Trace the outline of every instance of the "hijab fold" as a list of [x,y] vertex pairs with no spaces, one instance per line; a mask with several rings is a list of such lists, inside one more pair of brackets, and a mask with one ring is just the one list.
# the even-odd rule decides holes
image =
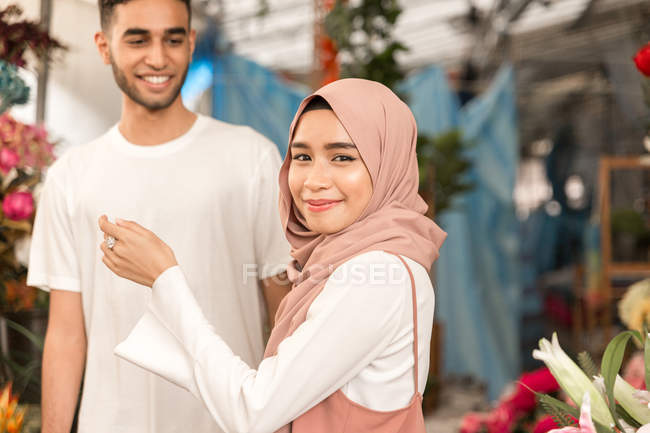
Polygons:
[[298,326],[304,322],[310,305],[322,290],[331,273],[341,264],[360,254],[375,250],[382,250],[409,257],[429,270],[439,255],[439,250],[447,234],[425,215],[428,206],[418,194],[419,179],[416,152],[417,126],[410,109],[387,87],[377,82],[359,79],[342,79],[325,86],[303,100],[292,122],[289,136],[291,141],[299,119],[305,108],[313,98],[319,96],[326,100],[356,146],[371,176],[373,192],[366,209],[353,224],[334,234],[321,234],[310,231],[304,218],[295,206],[288,186],[288,176],[292,153],[288,151],[279,174],[281,219],[286,236],[291,246],[293,260],[286,269],[294,287],[283,300],[276,315],[276,321],[265,352],[265,357],[276,355],[280,342],[291,335]]

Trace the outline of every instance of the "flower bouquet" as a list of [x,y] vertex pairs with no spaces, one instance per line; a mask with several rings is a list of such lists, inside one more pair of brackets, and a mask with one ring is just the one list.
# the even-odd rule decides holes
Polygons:
[[0,300],[4,311],[14,311],[33,308],[38,301],[37,291],[25,285],[27,256],[34,212],[34,193],[41,180],[41,171],[54,160],[53,147],[44,128],[40,126],[22,124],[6,113],[11,106],[28,102],[29,89],[19,75],[19,68],[27,68],[30,58],[46,62],[50,60],[53,52],[64,49],[63,45],[42,29],[37,22],[21,19],[22,11],[16,4],[0,9],[0,283],[0,289],[4,288]]
[[540,403],[559,426],[565,427],[559,431],[566,433],[607,433],[611,432],[626,433],[643,432],[650,429],[650,395],[648,391],[636,389],[619,375],[626,347],[631,340],[635,340],[644,348],[646,385],[650,384],[650,341],[646,332],[642,333],[635,330],[629,330],[621,333],[612,339],[605,351],[599,368],[584,351],[579,356],[579,367],[562,349],[555,333],[551,341],[541,339],[539,345],[539,349],[533,352],[533,357],[544,362],[569,398],[571,405],[550,396],[538,393],[537,398]]
[[540,417],[535,398],[536,393],[556,393],[559,389],[558,384],[548,368],[543,367],[535,371],[523,374],[515,384],[514,383],[499,401],[492,411],[486,413],[472,412],[465,415],[461,422],[460,433],[504,433],[527,432],[544,433],[558,426],[548,417]]
[[46,131],[41,127],[21,124],[6,113],[0,116],[0,198],[2,205],[0,211],[0,284],[4,284],[4,307],[12,311],[33,307],[37,297],[35,289],[28,288],[25,283],[27,252],[35,207],[34,193],[41,180],[42,169],[54,161],[53,145],[48,139]]

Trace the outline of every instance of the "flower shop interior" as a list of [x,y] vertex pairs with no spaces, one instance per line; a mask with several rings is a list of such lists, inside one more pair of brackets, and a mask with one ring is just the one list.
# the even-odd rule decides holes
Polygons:
[[[591,432],[580,417],[586,392],[591,394],[591,414],[598,431],[635,431],[650,423],[649,394],[643,392],[650,381],[650,344],[646,338],[650,308],[650,1],[636,0],[192,0],[193,25],[197,30],[197,45],[181,95],[191,110],[232,123],[249,125],[273,141],[282,155],[287,152],[288,128],[301,99],[323,84],[344,77],[367,78],[385,83],[407,102],[417,120],[421,194],[429,204],[429,214],[449,235],[430,275],[435,285],[436,305],[428,382],[423,404],[427,431],[439,433],[545,432],[564,427]],[[97,137],[120,120],[121,96],[111,69],[100,60],[93,38],[99,27],[97,0],[0,0],[0,199],[3,203],[0,222],[0,380],[6,386],[0,398],[0,431],[40,432],[40,365],[48,311],[48,293],[26,286],[30,236],[40,188],[49,164],[69,150]]]

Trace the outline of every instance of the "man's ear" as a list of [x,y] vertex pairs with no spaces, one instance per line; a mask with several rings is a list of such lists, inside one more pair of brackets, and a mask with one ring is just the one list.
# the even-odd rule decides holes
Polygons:
[[106,34],[102,31],[98,31],[94,36],[94,40],[100,55],[105,65],[109,65],[111,62],[110,57],[110,53],[109,40]]

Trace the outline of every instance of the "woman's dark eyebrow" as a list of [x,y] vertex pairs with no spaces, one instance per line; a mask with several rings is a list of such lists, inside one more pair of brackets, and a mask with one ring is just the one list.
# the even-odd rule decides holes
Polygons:
[[299,142],[295,142],[291,143],[291,145],[292,148],[298,148],[307,149],[311,148],[305,143]]
[[327,150],[338,149],[356,149],[356,147],[354,144],[345,142],[336,142],[332,143],[329,143],[325,145],[325,149]]

